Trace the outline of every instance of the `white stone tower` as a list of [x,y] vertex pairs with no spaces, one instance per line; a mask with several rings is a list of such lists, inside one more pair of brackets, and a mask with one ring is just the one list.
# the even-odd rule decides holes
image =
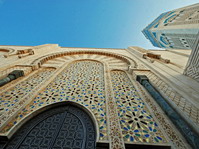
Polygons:
[[185,49],[193,49],[194,47],[194,43],[197,37],[197,34],[199,30],[199,3],[192,5],[181,8],[167,12],[163,13],[158,17],[151,23],[142,31],[148,40],[149,39],[152,44],[157,47],[164,48]]

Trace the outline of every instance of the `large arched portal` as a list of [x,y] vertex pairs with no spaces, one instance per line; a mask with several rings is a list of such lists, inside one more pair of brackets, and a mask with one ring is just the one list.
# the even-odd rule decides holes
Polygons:
[[46,111],[38,115],[29,121],[19,129],[19,130],[3,148],[6,149],[95,149],[96,134],[95,130],[94,125],[90,117],[80,108],[73,105],[65,105],[61,107],[56,107],[52,109]]

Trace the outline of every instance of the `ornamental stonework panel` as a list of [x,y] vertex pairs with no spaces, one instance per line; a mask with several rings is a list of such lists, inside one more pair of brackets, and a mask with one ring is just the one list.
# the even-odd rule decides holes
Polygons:
[[99,129],[99,140],[106,141],[108,140],[106,110],[105,90],[104,85],[104,68],[103,64],[95,61],[84,60],[86,61],[77,61],[70,64],[44,89],[38,93],[38,95],[15,117],[1,132],[2,133],[8,132],[12,127],[20,122],[24,118],[29,114],[41,108],[54,103],[66,101],[70,101],[78,103],[86,107],[91,110],[95,117],[98,123]]
[[116,106],[115,101],[113,97],[113,91],[111,83],[110,70],[109,72],[108,66],[105,65],[105,74],[106,90],[106,94],[107,108],[109,119],[108,118],[109,126],[109,133],[110,143],[109,147],[112,149],[124,149],[125,147],[125,146],[122,134],[121,127],[119,122],[119,118],[117,114]]
[[149,76],[147,77],[149,78],[151,83],[165,95],[183,112],[185,114],[197,125],[199,125],[199,108],[197,107],[179,94],[175,89],[176,88],[172,88],[171,86],[156,75],[154,73],[147,71],[139,72],[139,71],[135,73],[137,74],[135,75],[139,75],[138,74]]
[[125,142],[142,143],[153,143],[157,144],[161,143],[167,143],[167,141],[155,119],[153,117],[147,107],[145,102],[138,95],[136,90],[125,72],[121,71],[111,71],[111,77],[113,88],[114,94],[114,98],[117,104],[117,107],[118,115],[120,118],[120,123],[124,140]]
[[152,110],[153,114],[158,120],[158,121],[161,125],[161,126],[166,134],[166,135],[169,139],[171,144],[172,144],[172,148],[186,149],[190,149],[191,148],[186,142],[186,141],[180,133],[176,129],[176,128],[164,113],[159,106],[154,100],[140,84],[136,81],[132,80],[132,84],[133,83],[135,87],[138,92],[138,93],[147,104]]
[[37,87],[42,83],[51,75],[54,70],[55,69],[41,69],[39,70],[23,81],[19,83],[11,88],[0,94],[0,126],[1,126],[18,110],[29,100],[29,96],[35,91],[37,91]]
[[12,139],[6,142],[0,142],[0,148],[5,149],[14,149],[18,148],[35,149],[58,148],[91,149],[95,149],[96,134],[94,126],[89,116],[81,109],[75,106],[71,105],[66,105],[61,107],[56,107],[41,113],[23,125],[17,133],[13,137]]

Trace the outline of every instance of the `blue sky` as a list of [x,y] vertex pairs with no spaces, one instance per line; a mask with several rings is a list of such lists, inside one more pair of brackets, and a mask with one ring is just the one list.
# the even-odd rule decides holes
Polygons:
[[198,2],[198,0],[0,0],[0,45],[28,45],[33,46],[50,43],[56,43],[63,47],[82,47],[105,48],[126,48],[129,46],[138,46],[149,49],[154,48],[141,32],[142,29],[151,22],[159,15],[164,12],[182,7],[188,5],[194,4]]

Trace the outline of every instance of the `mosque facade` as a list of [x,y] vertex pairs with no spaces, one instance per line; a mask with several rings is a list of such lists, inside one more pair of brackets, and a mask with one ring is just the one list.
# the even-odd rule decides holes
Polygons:
[[151,51],[138,47],[129,47],[125,49],[76,48],[61,47],[56,44],[48,44],[36,46],[0,46],[0,144],[0,148],[7,149],[26,148],[30,149],[35,148],[48,148],[103,149],[154,148],[190,149],[199,147],[198,137],[199,119],[199,104],[198,100],[199,94],[199,83],[188,76],[183,75],[191,50],[179,50]]

